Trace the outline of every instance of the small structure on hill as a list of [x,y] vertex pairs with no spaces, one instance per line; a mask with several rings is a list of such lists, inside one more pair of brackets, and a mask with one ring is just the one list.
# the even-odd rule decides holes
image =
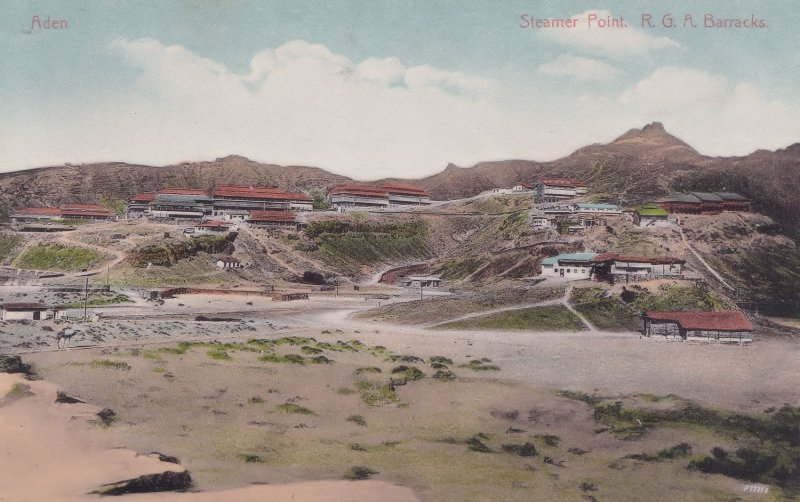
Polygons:
[[596,216],[622,216],[622,211],[620,207],[614,204],[602,203],[577,203],[572,205],[573,213],[579,216],[585,216],[589,217]]
[[400,285],[405,288],[419,289],[422,288],[435,288],[441,286],[441,278],[438,276],[405,276],[400,278]]
[[570,253],[568,254],[562,254],[544,259],[541,264],[541,276],[559,278],[566,280],[584,280],[592,278],[594,265],[593,259],[596,253]]
[[669,219],[669,213],[664,209],[655,204],[646,204],[635,209],[633,218],[636,225],[647,228],[665,227],[672,226],[672,224]]
[[[56,314],[55,310],[40,303],[5,303],[0,306],[0,320],[6,321],[11,320],[41,320],[46,319]],[[53,310],[52,315],[47,315],[49,310]]]
[[647,311],[643,317],[644,322],[643,331],[646,337],[663,336],[668,338],[688,340],[692,339],[747,342],[751,340],[752,326],[742,313],[737,311],[709,312],[667,312]]
[[271,296],[274,301],[286,301],[303,300],[307,300],[309,297],[308,293],[276,293]]
[[622,255],[615,253],[603,253],[593,257],[594,273],[599,279],[609,279],[612,283],[621,280],[646,280],[664,278],[682,278],[683,267],[685,260],[679,258],[662,256],[658,257],[632,256]]
[[198,235],[221,235],[230,233],[233,229],[234,225],[232,222],[217,220],[207,220],[191,227],[192,231],[188,233],[192,233]]
[[216,266],[223,269],[227,269],[244,268],[240,261],[236,258],[232,256],[225,255],[216,257],[215,262]]

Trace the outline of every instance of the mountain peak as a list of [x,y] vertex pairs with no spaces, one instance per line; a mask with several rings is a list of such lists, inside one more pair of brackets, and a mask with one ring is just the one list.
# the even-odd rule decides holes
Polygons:
[[661,146],[679,146],[687,148],[695,152],[692,147],[678,138],[668,133],[661,122],[652,122],[639,129],[633,128],[628,131],[614,140],[611,144],[626,143],[646,143]]

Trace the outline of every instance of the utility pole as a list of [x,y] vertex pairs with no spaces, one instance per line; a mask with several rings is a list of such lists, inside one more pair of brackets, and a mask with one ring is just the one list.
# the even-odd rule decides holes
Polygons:
[[88,300],[88,286],[89,280],[88,275],[86,278],[84,294],[84,322],[86,322],[88,318],[87,314]]

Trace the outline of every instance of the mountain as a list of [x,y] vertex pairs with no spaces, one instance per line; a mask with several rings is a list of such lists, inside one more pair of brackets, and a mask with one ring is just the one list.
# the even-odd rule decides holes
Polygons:
[[[795,217],[800,201],[800,143],[775,151],[760,150],[743,157],[711,157],[702,155],[685,142],[667,132],[661,123],[655,122],[638,129],[631,129],[607,144],[595,144],[583,147],[563,158],[548,162],[517,160],[482,162],[466,168],[449,164],[442,172],[417,180],[384,179],[379,182],[400,181],[426,188],[436,200],[468,197],[494,187],[509,187],[521,182],[531,182],[541,176],[568,176],[586,181],[595,199],[634,204],[685,190],[736,191],[753,199],[758,207],[781,224],[781,230],[796,239],[800,239],[800,221]],[[29,205],[96,201],[100,196],[123,199],[137,192],[152,191],[165,186],[208,188],[218,183],[273,185],[285,189],[298,190],[314,188],[324,189],[352,179],[312,167],[263,164],[238,156],[231,156],[208,162],[191,162],[161,167],[113,163],[50,167],[0,174],[0,204],[13,208]]]
[[157,190],[164,187],[210,188],[216,184],[245,184],[273,186],[294,190],[317,188],[323,189],[335,184],[350,181],[347,177],[336,175],[319,168],[302,166],[282,166],[255,162],[240,156],[230,156],[207,162],[189,162],[171,166],[157,167],[120,163],[104,163],[48,167],[0,174],[0,202],[12,208],[34,205],[61,204],[71,202],[95,202],[102,196],[112,199],[124,199],[136,193]]

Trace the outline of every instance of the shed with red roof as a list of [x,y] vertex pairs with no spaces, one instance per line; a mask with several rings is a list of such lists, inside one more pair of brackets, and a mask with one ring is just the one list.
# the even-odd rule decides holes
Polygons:
[[721,339],[749,339],[753,330],[752,325],[742,313],[738,311],[703,312],[697,311],[682,312],[662,311],[646,311],[644,315],[644,335],[649,336],[679,337],[685,340],[690,338]]

